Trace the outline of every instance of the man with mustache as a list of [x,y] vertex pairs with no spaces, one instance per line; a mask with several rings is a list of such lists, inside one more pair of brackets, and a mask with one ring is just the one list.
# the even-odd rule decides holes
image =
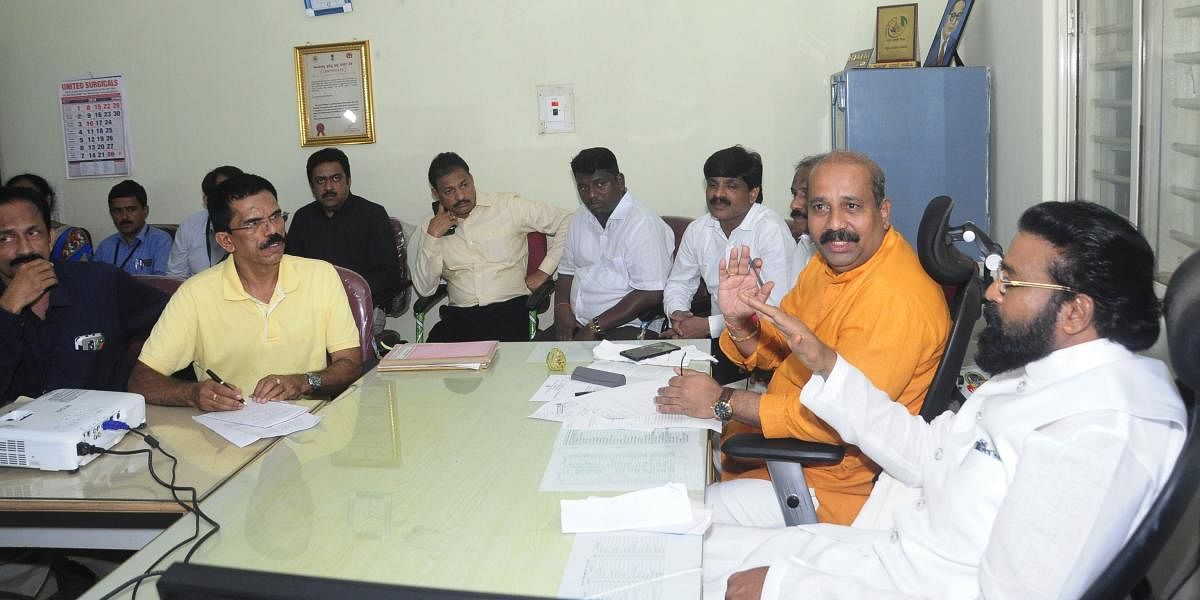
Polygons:
[[407,267],[401,263],[396,251],[394,235],[387,212],[384,207],[351,193],[351,176],[349,160],[345,153],[336,148],[325,148],[312,154],[307,161],[306,173],[314,201],[298,209],[293,218],[288,234],[287,252],[292,255],[323,260],[354,271],[364,277],[370,287],[375,307],[375,324],[378,331],[384,328],[386,317],[380,308],[402,291],[408,280]]
[[0,187],[0,406],[23,395],[34,397],[58,388],[75,388],[123,391],[133,362],[128,352],[129,339],[146,337],[168,301],[162,292],[141,284],[125,272],[103,262],[50,263],[50,208],[42,194],[28,188]]
[[[413,283],[415,291],[422,296],[432,295],[443,280],[447,283],[449,304],[440,308],[440,321],[431,329],[428,339],[432,342],[474,341],[479,340],[526,341],[530,338],[526,303],[529,293],[540,288],[559,267],[569,222],[569,213],[562,209],[529,201],[514,193],[477,193],[467,162],[454,152],[442,152],[432,160],[428,172],[434,215],[417,234],[413,265]],[[528,274],[528,235],[533,231],[548,235],[546,255],[535,272]]]
[[917,495],[892,499],[873,495],[871,502],[892,524],[890,529],[801,526],[774,530],[715,526],[705,542],[705,598],[1078,598],[1107,566],[1137,526],[1169,477],[1185,438],[1186,411],[1165,364],[1139,355],[1158,339],[1160,309],[1153,282],[1155,259],[1148,243],[1127,220],[1099,205],[1083,202],[1046,202],[1028,209],[1020,218],[1017,234],[986,296],[987,326],[979,339],[977,364],[994,375],[956,413],[947,412],[928,423],[898,406],[855,365],[788,313],[763,303],[744,260],[733,269],[729,286],[764,318],[763,328],[787,340],[795,357],[814,373],[798,399]]
[[[217,243],[230,255],[227,260],[186,280],[172,297],[146,343],[129,379],[129,390],[143,394],[149,403],[191,406],[207,411],[239,409],[245,401],[291,400],[346,385],[361,375],[360,341],[340,277],[328,262],[285,255],[285,226],[288,214],[280,210],[273,184],[258,175],[241,174],[222,182],[208,204]],[[199,383],[184,382],[168,376],[192,363]],[[224,381],[209,378],[210,371]]]
[[[924,271],[914,251],[888,221],[892,201],[885,196],[883,171],[865,155],[837,150],[820,159],[809,176],[808,206],[809,230],[818,240],[819,252],[780,303],[782,309],[803,321],[826,343],[864,370],[872,382],[914,415],[919,411],[944,349],[949,329],[949,315],[943,291]],[[661,411],[727,420],[726,434],[760,430],[767,437],[789,437],[827,443],[842,443],[836,431],[795,399],[812,372],[792,355],[785,339],[770,329],[762,329],[735,292],[722,284],[717,295],[726,326],[720,341],[723,352],[744,369],[776,369],[765,394],[720,387],[711,377],[690,370],[672,379],[656,400]],[[722,482],[712,485],[707,495],[716,521],[769,527],[785,524],[763,463],[725,462]],[[878,467],[854,447],[849,447],[841,464],[805,468],[806,479],[815,492],[819,521],[849,525],[871,492]],[[731,251],[723,266],[754,258],[746,248]],[[766,282],[763,293],[770,293],[778,282]]]
[[[791,273],[794,244],[787,225],[779,215],[762,204],[762,161],[759,155],[739,145],[714,152],[705,162],[703,168],[707,213],[690,223],[683,234],[663,294],[663,305],[671,326],[662,336],[688,339],[713,338],[712,350],[718,361],[713,368],[714,379],[723,384],[742,377],[739,369],[726,358],[715,341],[725,328],[719,305],[713,302],[709,317],[695,316],[690,311],[692,299],[702,279],[712,299],[717,296],[718,264],[722,258],[728,256],[730,249],[748,246],[753,256],[762,259],[764,280],[788,281]],[[775,286],[770,298],[777,304],[791,285]]]
[[167,233],[145,223],[149,213],[147,192],[144,187],[132,180],[125,180],[112,187],[108,195],[109,213],[117,232],[103,240],[96,249],[95,260],[108,262],[131,274],[164,275],[166,271],[172,245],[172,237]]
[[[663,291],[670,269],[675,242],[671,229],[654,211],[634,198],[628,191],[614,154],[607,148],[597,147],[583,150],[572,159],[571,166],[582,207],[574,213],[556,288],[554,334],[560,340],[633,339],[643,336],[643,323],[637,316],[645,310],[662,304]],[[655,331],[645,331],[646,337],[659,337]]]
[[789,224],[796,243],[792,257],[792,272],[789,277],[790,285],[794,285],[799,275],[818,251],[808,231],[808,179],[812,169],[825,156],[822,154],[806,156],[797,164],[791,186],[790,220]]

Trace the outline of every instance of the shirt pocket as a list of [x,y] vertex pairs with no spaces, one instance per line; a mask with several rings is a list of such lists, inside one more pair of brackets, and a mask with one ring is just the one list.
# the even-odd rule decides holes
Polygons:
[[607,257],[602,257],[596,264],[594,275],[599,287],[606,290],[625,290],[630,288],[630,274],[627,262],[621,255],[614,254]]
[[509,264],[523,263],[527,258],[527,245],[526,236],[509,235],[511,236],[497,236],[481,239],[478,243],[478,249],[485,262]]

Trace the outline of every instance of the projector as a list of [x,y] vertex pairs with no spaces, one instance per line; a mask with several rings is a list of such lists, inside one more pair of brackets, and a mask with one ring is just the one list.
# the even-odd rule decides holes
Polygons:
[[43,395],[0,416],[0,467],[21,467],[52,471],[72,471],[94,459],[98,454],[80,455],[78,445],[84,443],[107,449],[118,443],[125,435],[125,430],[107,430],[101,425],[110,418],[136,428],[145,423],[145,403],[142,395],[130,393],[73,389],[59,389]]

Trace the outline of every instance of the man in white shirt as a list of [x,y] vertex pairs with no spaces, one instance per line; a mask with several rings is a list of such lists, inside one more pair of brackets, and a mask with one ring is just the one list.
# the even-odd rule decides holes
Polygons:
[[1153,291],[1154,256],[1147,242],[1125,219],[1098,205],[1084,202],[1047,202],[1028,209],[1020,219],[1019,231],[986,296],[986,328],[981,335],[976,363],[995,375],[967,400],[957,414],[948,412],[927,423],[892,402],[861,373],[813,335],[798,319],[763,303],[744,259],[721,278],[721,293],[727,314],[757,312],[787,335],[794,355],[814,372],[798,400],[883,467],[884,472],[918,494],[891,500],[873,494],[869,504],[891,518],[890,530],[822,525],[793,527],[780,530],[715,526],[705,543],[705,591],[708,598],[1078,598],[1129,538],[1168,478],[1184,440],[1186,411],[1163,363],[1134,354],[1151,346],[1159,335],[1159,302]]
[[[428,174],[433,202],[433,218],[417,233],[412,272],[413,287],[420,296],[431,296],[443,279],[447,284],[448,305],[440,308],[440,320],[429,333],[430,342],[450,342],[484,340],[526,341],[530,338],[526,303],[529,293],[541,287],[555,271],[562,256],[570,215],[566,210],[526,200],[513,193],[477,193],[467,162],[454,152],[443,152],[431,161]],[[536,231],[548,235],[546,256],[536,270],[528,274],[528,234]]]
[[[583,150],[570,162],[582,206],[572,218],[557,282],[554,333],[558,340],[633,339],[643,336],[643,324],[637,317],[638,313],[662,304],[662,293],[670,268],[675,242],[671,229],[655,212],[633,198],[626,188],[624,175],[620,173],[615,155],[609,149],[597,147]],[[654,331],[645,331],[646,337],[659,337]]]
[[238,167],[225,165],[217,167],[205,175],[201,182],[202,196],[202,210],[188,216],[180,224],[175,236],[168,260],[166,275],[181,279],[186,279],[214,265],[226,256],[224,249],[216,243],[208,209],[208,198],[214,194],[218,185],[227,179],[243,173]]
[[[731,249],[747,246],[754,257],[762,260],[761,276],[764,281],[776,281],[769,300],[777,305],[794,281],[792,263],[794,244],[787,224],[778,214],[762,205],[762,163],[759,155],[739,145],[716,151],[702,166],[706,184],[706,204],[708,212],[690,223],[683,234],[663,294],[663,305],[671,326],[662,336],[683,339],[718,338],[725,327],[718,303],[713,301],[709,317],[693,315],[689,310],[693,296],[701,283],[707,286],[710,296],[716,299],[719,261],[728,257]],[[719,359],[713,370],[713,377],[722,384],[737,380],[742,372],[720,352],[719,345],[714,342],[711,351]]]
[[788,290],[795,284],[799,275],[817,252],[817,248],[808,231],[808,178],[812,170],[825,155],[818,154],[808,156],[801,160],[797,165],[790,189],[792,198],[790,206],[790,225],[793,236],[796,241],[791,261],[792,270],[789,279]]

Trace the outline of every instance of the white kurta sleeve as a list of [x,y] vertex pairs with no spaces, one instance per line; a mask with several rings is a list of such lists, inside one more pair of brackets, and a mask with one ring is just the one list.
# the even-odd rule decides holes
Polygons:
[[940,416],[931,423],[927,423],[919,416],[910,415],[904,406],[892,401],[885,393],[874,386],[864,374],[839,355],[827,381],[814,374],[801,391],[800,402],[835,429],[846,443],[855,445],[893,477],[910,486],[921,486],[921,458],[932,454],[925,449],[934,447],[953,416],[949,413]]

